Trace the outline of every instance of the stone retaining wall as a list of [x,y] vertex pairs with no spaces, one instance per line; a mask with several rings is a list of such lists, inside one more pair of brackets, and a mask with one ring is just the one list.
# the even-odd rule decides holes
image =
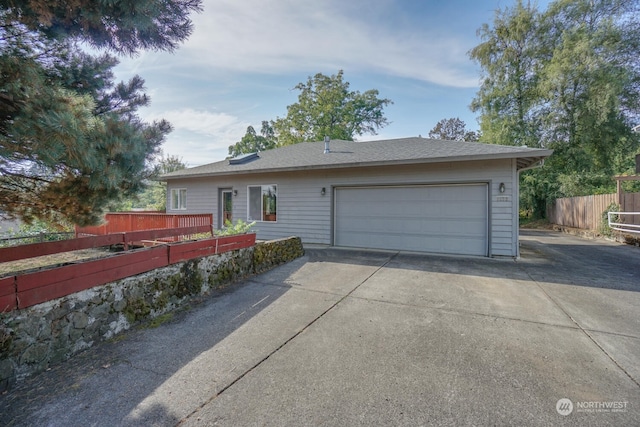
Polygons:
[[0,391],[6,390],[12,382],[68,359],[78,352],[90,347],[98,342],[107,340],[141,322],[169,312],[188,302],[195,297],[202,296],[250,275],[263,272],[299,257],[304,253],[301,240],[295,237],[259,243],[252,247],[182,262],[93,288],[25,309],[0,314]]

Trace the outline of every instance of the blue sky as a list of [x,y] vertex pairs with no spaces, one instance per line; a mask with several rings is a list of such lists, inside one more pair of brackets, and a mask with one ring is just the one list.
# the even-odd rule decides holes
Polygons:
[[240,140],[250,124],[259,132],[261,121],[286,116],[286,107],[297,100],[298,92],[291,88],[318,72],[328,75],[335,74],[341,69],[352,90],[378,89],[381,97],[394,101],[384,110],[391,124],[380,130],[377,136],[364,135],[356,139],[365,140],[426,135],[441,118],[460,117],[471,131],[478,128],[476,116],[468,107],[478,88],[479,68],[468,56],[468,51],[480,42],[475,32],[484,23],[492,23],[495,9],[513,6],[515,0],[266,0],[204,0],[204,12],[192,16],[195,26],[192,36],[174,53],[144,52],[133,58],[123,58],[115,71],[117,80],[126,80],[138,73],[146,82],[146,91],[151,97],[151,105],[139,111],[144,120],[165,118],[175,126],[163,147],[164,154],[180,156],[191,167],[221,160],[227,156],[228,146]]

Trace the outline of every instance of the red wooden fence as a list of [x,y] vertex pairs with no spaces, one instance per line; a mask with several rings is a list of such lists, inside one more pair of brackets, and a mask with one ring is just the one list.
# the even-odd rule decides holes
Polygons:
[[[45,269],[39,271],[0,278],[0,312],[24,308],[127,277],[189,259],[226,252],[232,250],[253,246],[256,238],[255,233],[222,237],[215,237],[189,242],[172,243],[154,247],[134,250],[113,255],[113,256]],[[147,230],[157,235],[165,235],[176,230]],[[122,233],[116,236],[130,235],[135,233]],[[181,234],[185,229],[178,229]],[[135,235],[136,239],[142,235]]]
[[9,311],[14,310],[18,308],[16,294],[16,290],[15,277],[11,276],[0,279],[0,312]]
[[202,226],[206,225],[213,226],[213,218],[212,214],[172,214],[145,212],[118,212],[105,214],[105,223],[97,226],[75,227],[76,237],[91,235],[101,235],[126,232],[155,229],[165,229],[185,227]]
[[80,237],[75,239],[30,244],[12,247],[0,248],[0,262],[6,262],[70,251],[122,244],[126,247],[134,242],[155,241],[169,237],[175,237],[175,240],[181,240],[189,237],[195,234],[208,233],[212,232],[211,226],[203,225],[205,226],[198,226],[169,229],[147,230],[124,233],[119,233],[104,235]]
[[167,246],[159,246],[138,251],[120,254],[112,257],[91,261],[78,263],[16,276],[16,301],[18,308],[27,307],[87,289],[102,284],[138,274],[168,265]]
[[202,257],[225,252],[255,245],[256,235],[252,234],[245,234],[219,237],[215,239],[215,245],[211,243],[210,239],[191,242],[176,243],[170,246],[169,259],[170,264],[190,259]]

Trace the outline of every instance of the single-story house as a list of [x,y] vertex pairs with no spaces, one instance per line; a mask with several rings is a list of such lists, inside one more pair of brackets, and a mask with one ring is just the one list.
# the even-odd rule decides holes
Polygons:
[[256,221],[257,239],[272,239],[298,235],[303,242],[344,247],[369,248],[466,255],[518,257],[518,192],[519,172],[539,165],[551,154],[550,150],[411,137],[399,139],[354,142],[339,140],[302,143],[238,157],[162,175],[167,184],[167,213],[213,213],[215,227],[222,227],[225,219]]

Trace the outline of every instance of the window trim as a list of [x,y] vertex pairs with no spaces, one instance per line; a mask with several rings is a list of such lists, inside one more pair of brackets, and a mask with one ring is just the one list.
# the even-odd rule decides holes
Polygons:
[[[187,210],[187,188],[172,188],[171,191],[170,210],[176,211],[177,210]],[[174,204],[174,200],[176,200],[177,195],[177,203]],[[176,206],[178,207],[173,207]]]
[[[247,212],[246,210],[247,221],[252,221],[270,223],[278,223],[278,184],[252,184],[247,186]],[[276,199],[275,220],[271,221],[264,220],[264,211],[263,206],[261,206],[259,219],[251,217],[251,193],[250,189],[256,187],[260,188],[261,196],[262,196],[264,190],[268,188],[275,188],[275,195]]]

